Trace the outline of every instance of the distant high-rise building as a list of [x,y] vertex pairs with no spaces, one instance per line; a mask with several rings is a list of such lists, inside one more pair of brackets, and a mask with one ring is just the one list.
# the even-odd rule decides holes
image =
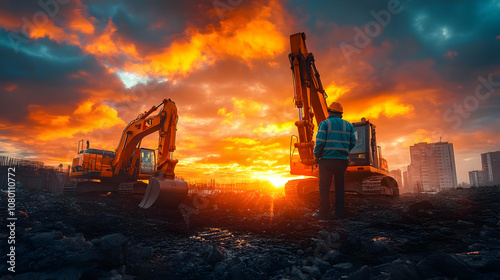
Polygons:
[[488,185],[495,185],[500,184],[500,151],[495,151],[497,152],[490,152],[481,154],[481,158],[482,168],[485,174],[485,184]]
[[457,187],[457,179],[454,155],[453,147],[453,143],[443,142],[431,143],[421,142],[410,147],[411,165],[408,167],[409,187],[419,192],[422,191],[438,191],[444,189],[453,188]]
[[402,177],[401,170],[399,169],[395,169],[397,170],[392,170],[388,173],[397,181],[398,186],[400,190],[403,188]]
[[485,172],[482,170],[472,170],[474,171],[469,171],[469,181],[471,186],[484,186],[485,184]]
[[411,164],[407,166],[408,179],[405,184],[406,187],[409,192],[413,192],[417,193],[423,191],[422,187],[422,183],[417,179],[420,177],[419,173],[415,172],[418,170],[415,168],[416,163],[413,167]]

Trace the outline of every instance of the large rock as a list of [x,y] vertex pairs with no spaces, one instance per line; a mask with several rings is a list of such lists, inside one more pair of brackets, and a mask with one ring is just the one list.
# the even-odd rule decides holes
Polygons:
[[416,280],[420,279],[418,271],[416,265],[410,261],[403,261],[398,259],[394,262],[377,266],[370,269],[370,273],[372,278],[377,279],[399,279],[412,280]]
[[62,238],[63,234],[59,231],[54,231],[50,232],[46,232],[38,234],[34,236],[29,239],[31,246],[32,246],[36,249],[45,247],[51,244],[57,240]]
[[121,234],[112,234],[103,237],[95,242],[95,246],[97,247],[103,258],[104,264],[112,267],[116,267],[121,265],[124,263],[126,252],[127,238]]
[[442,253],[436,253],[418,263],[417,267],[420,277],[427,279],[427,278],[444,277],[442,276],[460,279],[475,280],[484,279],[481,274],[470,268],[467,265],[460,261],[454,256]]
[[500,273],[499,269],[500,265],[500,258],[497,257],[499,251],[493,250],[495,251],[482,250],[484,251],[469,252],[471,253],[458,255],[455,257],[473,269],[480,272],[485,273],[495,272]]
[[[325,280],[334,280],[338,279],[343,275],[340,272],[334,269],[330,269],[324,274],[322,279]],[[355,278],[356,280],[358,279],[363,280],[367,278]]]
[[308,278],[308,276],[301,272],[301,269],[297,267],[293,267],[290,273],[290,279],[299,280],[307,280]]
[[222,261],[224,258],[224,254],[218,247],[214,245],[211,249],[209,255],[208,255],[206,260],[208,264],[214,265],[218,262]]
[[128,250],[128,259],[127,266],[136,267],[138,267],[143,260],[148,260],[152,258],[153,254],[153,248],[148,246],[149,247],[129,247]]
[[302,272],[307,274],[314,279],[320,279],[321,277],[321,273],[318,267],[314,266],[303,266],[301,269]]
[[327,262],[323,260],[316,258],[315,261],[316,266],[318,267],[322,274],[323,273],[324,273],[330,269],[331,267],[330,263]]
[[393,247],[392,249],[394,243],[391,239],[384,237],[378,237],[380,238],[375,238],[363,239],[361,243],[362,245],[363,251],[370,254],[379,254],[387,252],[393,249]]
[[[23,258],[20,260],[18,268],[20,272],[48,270],[54,271],[66,267],[81,267],[87,265],[89,261],[94,261],[98,260],[98,255],[91,243],[84,241],[82,236],[76,236],[74,237],[66,237],[50,242],[50,246],[41,247],[23,254]],[[42,240],[51,240],[47,237],[43,237]]]
[[227,269],[227,265],[223,262],[220,262],[216,264],[213,270],[214,271],[215,277],[216,279],[220,279],[226,270]]
[[421,215],[423,213],[434,210],[436,208],[435,207],[431,202],[427,200],[422,200],[424,201],[417,202],[412,204],[408,206],[408,213],[412,215],[417,216]]
[[352,271],[354,267],[352,263],[347,262],[345,263],[340,263],[332,266],[333,269],[340,271]]
[[337,250],[333,251],[331,251],[327,253],[324,257],[320,258],[333,265],[339,263],[345,260],[345,257]]

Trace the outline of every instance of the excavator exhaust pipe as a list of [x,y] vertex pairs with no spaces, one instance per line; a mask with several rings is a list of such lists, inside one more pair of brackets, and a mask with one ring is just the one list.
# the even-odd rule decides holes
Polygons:
[[146,209],[154,205],[158,206],[162,208],[174,208],[178,206],[186,197],[188,192],[188,187],[186,182],[182,180],[178,179],[167,179],[163,178],[163,173],[159,171],[159,174],[151,177],[145,193],[139,207]]

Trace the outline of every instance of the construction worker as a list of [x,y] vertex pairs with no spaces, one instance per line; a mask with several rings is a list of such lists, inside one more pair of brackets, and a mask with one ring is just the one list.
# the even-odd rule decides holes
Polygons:
[[318,131],[316,138],[316,144],[314,150],[315,160],[319,165],[319,190],[320,200],[319,211],[313,214],[314,217],[324,219],[329,218],[329,209],[330,203],[329,199],[332,177],[334,178],[335,188],[335,216],[341,218],[344,216],[344,180],[345,174],[348,164],[348,157],[349,153],[354,147],[356,142],[356,138],[354,134],[354,129],[352,124],[342,119],[343,109],[342,105],[337,102],[332,102],[328,108],[329,117],[319,124]]

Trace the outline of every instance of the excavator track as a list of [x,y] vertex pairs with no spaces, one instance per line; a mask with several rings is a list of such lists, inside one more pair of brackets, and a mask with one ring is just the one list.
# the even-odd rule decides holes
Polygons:
[[144,208],[146,209],[154,205],[164,208],[171,208],[176,207],[187,197],[188,189],[187,183],[185,181],[178,179],[167,179],[163,178],[163,173],[159,172],[160,174],[156,176],[151,177],[145,193],[143,199],[139,205],[140,208]]
[[[64,188],[64,194],[79,195],[87,193],[97,193],[101,195],[117,194],[121,196],[141,196],[142,200],[139,206],[144,209],[153,206],[172,208],[176,207],[187,197],[188,189],[187,183],[182,180],[175,179],[174,170],[178,160],[173,158],[173,154],[176,148],[175,143],[178,118],[176,104],[170,99],[164,99],[161,103],[140,114],[125,127],[120,138],[117,148],[113,151],[91,148],[89,141],[79,140],[77,147],[77,153],[74,157],[70,172],[70,176],[74,181]],[[141,147],[142,139],[156,131],[159,135],[157,156],[154,149]],[[145,180],[149,180],[149,184],[144,183]],[[158,110],[157,114],[152,114]]]
[[[399,195],[398,182],[389,175],[389,169],[386,159],[382,157],[381,147],[377,145],[376,136],[376,126],[364,117],[358,122],[348,124],[353,127],[347,131],[347,122],[343,122],[343,128],[339,123],[337,129],[331,130],[332,124],[327,120],[333,113],[342,118],[343,109],[339,102],[334,102],[327,106],[327,96],[316,65],[314,55],[307,50],[305,33],[301,32],[290,35],[290,44],[291,50],[289,57],[293,80],[295,105],[298,109],[299,120],[294,123],[297,127],[298,136],[292,136],[290,143],[290,174],[316,178],[292,180],[285,185],[285,193],[287,197],[308,200],[311,194],[319,192],[319,170],[315,157],[321,157],[315,149],[322,146],[316,145],[314,137],[316,123],[318,127],[326,120],[329,128],[325,132],[332,131],[338,132],[339,139],[326,141],[340,142],[344,144],[348,141],[349,146],[337,147],[329,147],[329,149],[342,150],[348,150],[344,155],[348,161],[348,167],[345,174],[345,192],[355,193],[363,195],[383,195],[395,197]],[[335,191],[334,182],[332,181],[331,192]],[[347,134],[349,138],[341,138]],[[296,150],[298,155],[294,155]]]
[[63,194],[71,196],[90,195],[107,195],[116,194],[122,197],[143,197],[139,207],[144,208],[148,208],[154,205],[161,208],[175,208],[187,197],[188,187],[185,181],[178,179],[164,179],[153,175],[149,181],[149,184],[139,181],[133,182],[106,182],[88,181],[72,182],[63,188]]

